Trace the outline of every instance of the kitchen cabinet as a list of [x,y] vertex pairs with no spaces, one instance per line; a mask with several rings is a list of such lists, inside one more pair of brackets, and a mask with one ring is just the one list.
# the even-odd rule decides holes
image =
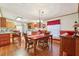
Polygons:
[[4,34],[0,34],[0,47],[3,46],[10,44],[10,34],[6,34],[8,33]]
[[71,36],[61,36],[61,40],[60,51],[60,55],[63,56],[79,56],[79,36],[73,36],[75,37]]
[[0,17],[0,27],[6,27],[6,18],[2,17]]

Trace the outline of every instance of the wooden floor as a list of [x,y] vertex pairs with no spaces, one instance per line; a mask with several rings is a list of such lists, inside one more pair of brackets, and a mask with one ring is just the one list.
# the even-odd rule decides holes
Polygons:
[[[12,44],[2,47],[0,47],[0,56],[34,56],[33,49],[30,49],[28,53],[27,48],[25,51],[24,41],[20,42],[22,43],[21,46],[18,44]],[[53,41],[52,47],[53,47],[52,51],[49,45],[49,49],[42,49],[37,47],[36,56],[59,56],[59,52],[60,44],[58,43],[59,42]]]

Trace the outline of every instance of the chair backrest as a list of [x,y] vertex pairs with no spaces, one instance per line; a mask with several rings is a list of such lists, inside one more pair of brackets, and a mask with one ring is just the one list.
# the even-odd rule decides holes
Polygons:
[[46,36],[43,38],[45,42],[48,42],[49,36]]
[[21,37],[21,33],[19,32],[14,33],[12,36],[15,37]]
[[26,42],[28,42],[28,38],[26,33],[23,34]]

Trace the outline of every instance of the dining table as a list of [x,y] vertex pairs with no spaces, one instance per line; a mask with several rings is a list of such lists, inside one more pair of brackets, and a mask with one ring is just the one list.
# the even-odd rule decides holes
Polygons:
[[34,46],[34,55],[36,55],[36,51],[37,41],[39,40],[43,40],[43,38],[47,37],[51,44],[51,51],[52,49],[52,35],[39,34],[37,35],[30,35],[26,36],[30,39],[33,40]]

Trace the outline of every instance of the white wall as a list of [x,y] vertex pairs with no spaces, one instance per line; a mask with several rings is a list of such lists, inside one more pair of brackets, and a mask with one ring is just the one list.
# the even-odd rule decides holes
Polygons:
[[[66,16],[56,18],[52,19],[51,19],[48,21],[60,19],[61,21],[61,30],[74,30],[73,26],[75,21],[77,20],[78,22],[78,13],[74,14]],[[17,14],[12,12],[12,11],[2,8],[2,12],[4,17],[11,19],[14,19],[14,21],[16,17],[19,16],[21,16]],[[43,22],[46,23],[46,20]],[[0,16],[1,16],[1,15],[0,14]]]
[[[12,11],[5,8],[0,7],[1,9],[0,13],[0,17],[6,17],[6,18],[15,20],[17,16],[22,16]],[[1,16],[1,12],[2,14],[4,16]]]
[[74,14],[65,16],[52,19],[51,19],[48,21],[60,19],[61,21],[61,30],[74,30],[74,27],[73,26],[75,21],[78,21],[78,13]]

